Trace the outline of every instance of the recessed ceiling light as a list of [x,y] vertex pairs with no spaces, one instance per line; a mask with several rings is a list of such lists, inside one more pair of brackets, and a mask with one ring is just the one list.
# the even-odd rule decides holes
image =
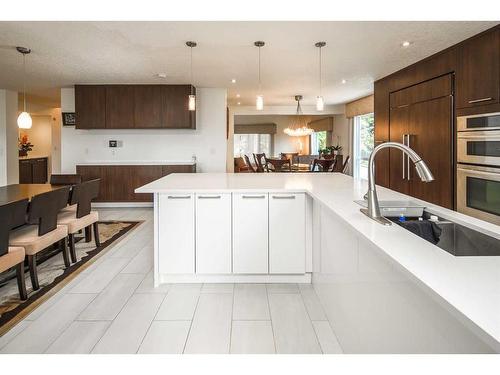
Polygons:
[[167,74],[165,73],[158,73],[157,76],[159,78],[166,78],[167,76]]
[[236,79],[233,78],[231,81],[232,83],[236,83]]
[[345,79],[342,79],[341,83],[344,84],[347,82]]
[[411,42],[409,41],[405,41],[402,43],[402,47],[406,48],[410,46]]
[[236,94],[236,97],[239,98],[240,98],[240,94]]
[[241,102],[237,102],[237,105],[241,105]]

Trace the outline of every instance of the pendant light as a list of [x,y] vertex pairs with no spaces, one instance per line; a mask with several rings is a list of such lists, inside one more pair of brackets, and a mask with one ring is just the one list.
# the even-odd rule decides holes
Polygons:
[[300,102],[303,99],[302,95],[295,95],[295,99],[297,102],[296,116],[295,117],[292,125],[284,129],[284,133],[290,136],[298,137],[309,136],[315,131],[307,125],[307,118],[303,114],[301,107]]
[[189,111],[195,111],[196,109],[196,97],[193,91],[193,85],[192,87],[193,81],[193,54],[192,56],[193,47],[197,47],[197,43],[193,41],[187,41],[186,44],[190,49],[190,76],[191,88],[191,92],[188,98],[188,107]]
[[264,105],[264,101],[263,96],[261,92],[261,47],[265,46],[265,41],[257,41],[253,43],[258,49],[258,75],[259,89],[258,94],[256,97],[256,109],[259,110],[263,110]]
[[26,55],[32,51],[28,48],[22,47],[16,47],[16,50],[23,55],[23,112],[21,112],[17,119],[17,123],[19,128],[24,129],[30,129],[32,126],[32,119],[30,115],[26,110],[26,63],[25,58],[26,60]]
[[318,42],[314,45],[319,49],[319,94],[316,98],[316,110],[319,111],[323,111],[324,109],[324,100],[322,94],[322,49],[326,44],[326,42],[322,41],[323,42]]

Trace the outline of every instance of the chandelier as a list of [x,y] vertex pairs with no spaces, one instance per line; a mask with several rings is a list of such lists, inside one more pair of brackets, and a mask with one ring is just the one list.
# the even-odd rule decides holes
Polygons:
[[307,136],[312,134],[315,131],[307,125],[307,118],[303,115],[302,110],[299,102],[303,99],[302,95],[295,95],[295,99],[297,102],[297,108],[295,117],[293,121],[292,125],[284,129],[284,133],[290,136],[299,137]]

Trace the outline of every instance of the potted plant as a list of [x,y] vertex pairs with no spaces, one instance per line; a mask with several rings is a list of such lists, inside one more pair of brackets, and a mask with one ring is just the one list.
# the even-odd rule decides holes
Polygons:
[[34,145],[29,142],[27,134],[23,135],[19,138],[19,157],[24,157],[28,156],[28,152],[33,150]]
[[338,155],[342,149],[342,146],[338,144],[334,146],[330,146],[331,150],[331,151],[334,155]]

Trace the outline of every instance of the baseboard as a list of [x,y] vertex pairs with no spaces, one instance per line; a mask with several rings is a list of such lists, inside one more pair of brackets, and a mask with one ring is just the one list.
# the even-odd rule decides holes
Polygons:
[[135,208],[148,207],[152,208],[153,206],[153,202],[94,202],[96,203],[92,203],[92,207],[97,208]]
[[292,274],[276,275],[264,275],[224,274],[220,275],[194,274],[180,274],[176,275],[172,274],[159,274],[159,283],[237,283],[311,283],[311,276],[310,272],[305,274],[291,275]]

